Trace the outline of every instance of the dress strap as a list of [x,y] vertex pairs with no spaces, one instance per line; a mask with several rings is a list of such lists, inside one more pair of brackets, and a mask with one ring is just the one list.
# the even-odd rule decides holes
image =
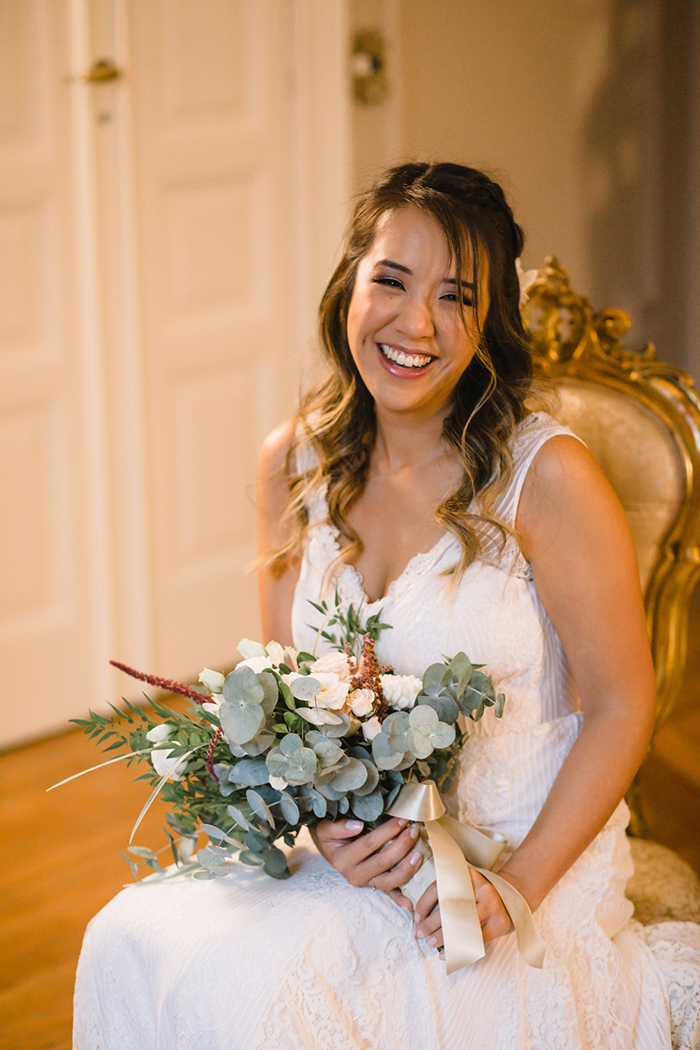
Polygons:
[[574,437],[583,443],[570,429],[559,423],[546,413],[541,411],[530,414],[515,431],[511,449],[513,460],[513,473],[507,489],[498,499],[495,508],[499,517],[510,526],[514,527],[523,486],[528,472],[536,454],[547,441],[556,436],[562,435]]

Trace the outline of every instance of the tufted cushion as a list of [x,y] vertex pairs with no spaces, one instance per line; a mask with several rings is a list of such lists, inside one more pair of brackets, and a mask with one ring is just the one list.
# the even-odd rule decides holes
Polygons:
[[678,514],[684,494],[681,456],[672,435],[661,419],[639,401],[614,390],[578,379],[557,379],[557,400],[551,413],[585,442],[619,497],[628,517],[637,550],[642,588],[646,589],[657,558],[659,546]]
[[674,852],[652,841],[630,838],[630,843],[635,872],[627,885],[626,893],[635,906],[634,918],[646,925],[672,920],[700,922],[700,880],[691,867]]

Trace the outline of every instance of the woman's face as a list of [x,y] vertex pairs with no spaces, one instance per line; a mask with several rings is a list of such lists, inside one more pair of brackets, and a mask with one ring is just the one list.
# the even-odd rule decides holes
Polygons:
[[[443,232],[437,222],[426,212],[411,205],[386,214],[380,221],[371,249],[359,264],[348,312],[347,333],[350,349],[359,372],[379,410],[422,415],[446,415],[450,410],[456,385],[474,355],[478,340],[478,326],[470,294],[473,286],[465,279],[462,284],[466,329],[456,299],[455,270]],[[483,319],[488,308],[487,283],[482,273],[479,294],[480,311]],[[465,259],[466,268],[471,271],[469,258]]]

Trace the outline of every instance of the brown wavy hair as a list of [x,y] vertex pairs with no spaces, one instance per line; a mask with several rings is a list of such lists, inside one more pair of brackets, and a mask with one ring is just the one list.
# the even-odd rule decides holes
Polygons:
[[408,163],[392,168],[358,200],[349,229],[345,251],[322,298],[319,314],[321,345],[327,368],[321,380],[302,398],[295,437],[286,460],[291,496],[287,512],[292,529],[289,541],[265,560],[276,575],[299,558],[308,525],[307,502],[322,481],[327,482],[328,519],[346,542],[339,559],[348,560],[363,550],[362,540],[347,522],[347,513],[364,490],[376,437],[375,404],[357,369],[347,340],[347,317],[359,263],[370,250],[380,221],[386,214],[411,205],[431,215],[443,230],[456,269],[457,299],[465,324],[461,287],[467,262],[471,264],[470,293],[476,318],[480,317],[478,294],[482,259],[487,262],[489,303],[475,355],[456,386],[453,407],[443,424],[443,439],[458,455],[464,471],[460,486],[436,508],[436,522],[459,539],[462,554],[452,572],[458,577],[484,549],[486,536],[497,536],[501,548],[512,530],[491,511],[495,499],[513,474],[509,443],[514,430],[527,413],[526,402],[532,383],[531,355],[519,308],[520,291],[516,267],[525,239],[500,186],[482,172],[453,163]]

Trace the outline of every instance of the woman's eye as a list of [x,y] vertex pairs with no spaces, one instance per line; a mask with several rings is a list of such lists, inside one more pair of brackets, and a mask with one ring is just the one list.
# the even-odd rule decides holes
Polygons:
[[[455,302],[457,301],[457,296],[455,292],[445,293],[441,298],[448,301]],[[472,306],[473,302],[471,298],[466,295],[462,295],[462,301],[463,305],[468,306]]]
[[402,282],[395,278],[391,277],[374,277],[371,282],[395,288],[403,289],[403,285]]

